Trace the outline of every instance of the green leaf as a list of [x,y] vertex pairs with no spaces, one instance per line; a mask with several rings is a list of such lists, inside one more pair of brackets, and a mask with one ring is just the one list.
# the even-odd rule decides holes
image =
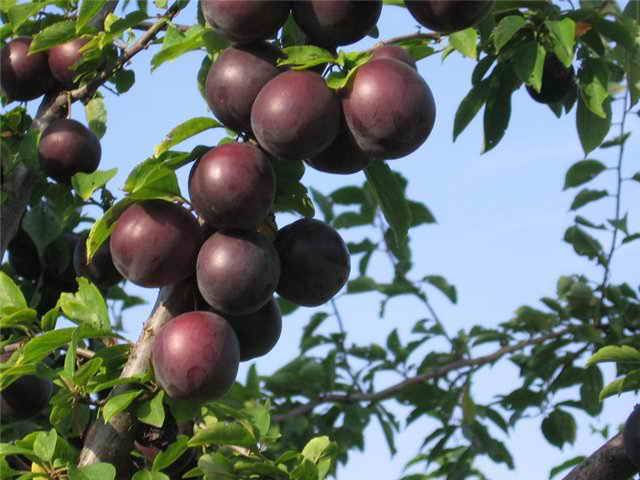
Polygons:
[[575,442],[576,432],[576,424],[572,415],[560,409],[556,409],[544,419],[541,426],[544,435],[548,442],[561,449],[565,443],[573,444]]
[[487,100],[490,91],[488,82],[483,81],[474,86],[460,103],[455,115],[453,131],[453,140],[455,141],[459,135],[470,123]]
[[208,117],[195,117],[184,122],[171,130],[164,140],[155,148],[154,155],[158,157],[172,147],[191,137],[196,135],[204,131],[215,128],[222,127],[223,125],[212,118]]
[[27,211],[24,215],[22,222],[22,227],[29,235],[36,246],[40,256],[44,258],[44,252],[47,246],[55,240],[62,234],[64,227],[63,221],[49,204],[39,203]]
[[305,446],[302,451],[302,456],[317,465],[320,459],[324,457],[327,451],[331,446],[331,442],[328,436],[322,436],[311,439]]
[[411,215],[411,227],[415,227],[424,224],[429,224],[436,223],[436,219],[430,210],[424,204],[417,202],[409,201],[409,207]]
[[7,312],[11,312],[4,315],[0,313],[0,328],[10,328],[21,325],[28,326],[32,325],[37,319],[38,314],[36,310],[29,308],[21,308],[14,311],[14,308],[5,306],[4,302],[0,311]]
[[116,470],[113,465],[106,463],[97,463],[77,468],[71,464],[69,468],[69,480],[115,480],[116,476]]
[[607,168],[601,161],[588,159],[577,162],[568,169],[565,177],[564,190],[581,185],[592,180]]
[[620,346],[610,345],[601,348],[593,355],[588,359],[587,364],[588,366],[600,363],[607,362],[630,363],[640,363],[640,351],[632,347],[625,345]]
[[145,391],[141,389],[137,389],[112,396],[102,408],[102,415],[105,422],[109,422],[112,417],[127,409],[136,398]]
[[188,443],[190,447],[195,447],[203,445],[233,445],[247,447],[252,447],[256,445],[256,440],[251,432],[239,423],[217,422],[207,427],[197,431],[194,436],[190,439]]
[[126,93],[132,87],[135,82],[135,72],[131,70],[121,69],[113,75],[110,80],[114,83],[117,93]]
[[511,97],[512,91],[507,88],[505,83],[501,80],[499,88],[491,88],[491,92],[486,103],[483,120],[484,126],[484,140],[483,153],[490,151],[497,145],[504,136],[510,119],[511,111]]
[[602,409],[602,405],[599,399],[599,395],[604,386],[602,373],[598,367],[593,365],[585,370],[583,382],[580,388],[580,392],[581,402],[586,412],[593,416],[599,414]]
[[299,46],[290,46],[283,49],[283,52],[287,57],[278,59],[277,66],[288,66],[295,70],[306,69],[319,65],[336,62],[336,58],[329,51],[313,45],[303,45]]
[[77,172],[71,179],[71,184],[78,195],[86,202],[93,194],[96,190],[102,187],[116,175],[118,170],[117,167],[109,170],[103,171],[99,170],[92,173]]
[[64,43],[73,39],[76,37],[76,25],[74,20],[63,20],[46,27],[34,36],[30,46],[29,53],[35,53],[47,50],[59,44]]
[[546,57],[546,51],[543,46],[534,40],[522,44],[518,47],[514,56],[514,67],[516,74],[520,80],[533,88],[539,93],[542,86],[542,78],[544,62]]
[[363,189],[355,186],[346,186],[338,189],[331,193],[330,196],[334,203],[341,205],[361,205],[366,203],[366,197],[365,193]]
[[39,362],[52,352],[66,345],[72,340],[74,335],[78,335],[78,338],[95,338],[107,336],[110,332],[95,329],[84,326],[76,328],[65,328],[49,331],[33,338],[25,344],[21,351],[21,355],[25,363],[32,363]]
[[190,27],[185,34],[180,33],[177,39],[170,42],[165,41],[161,50],[154,55],[151,61],[152,70],[154,70],[164,63],[173,60],[186,53],[201,48],[205,46],[204,35],[206,31],[200,24]]
[[593,114],[601,118],[606,119],[607,114],[603,108],[603,103],[609,96],[608,90],[609,78],[609,73],[607,65],[604,61],[586,58],[583,62],[579,74],[580,92],[585,104]]
[[24,295],[9,275],[4,272],[0,271],[0,305],[4,308],[10,307],[18,309],[27,307],[27,304]]
[[571,205],[570,210],[576,210],[587,204],[608,196],[608,191],[604,190],[600,190],[582,189],[576,196],[573,201]]
[[457,294],[456,287],[448,283],[448,281],[443,277],[439,275],[430,275],[423,278],[423,280],[429,283],[435,287],[443,293],[452,303],[457,304]]
[[11,6],[7,12],[8,22],[12,28],[13,32],[17,33],[20,27],[32,16],[36,14],[43,9],[47,2],[31,1],[33,2],[28,2]]
[[463,55],[473,59],[477,59],[477,40],[478,36],[477,31],[473,28],[467,28],[467,29],[450,34],[449,41],[452,47]]
[[108,0],[82,0],[76,21],[76,32],[79,33],[84,29],[95,16],[106,4]]
[[163,470],[171,465],[183,455],[187,451],[189,438],[184,435],[179,435],[174,443],[170,445],[163,451],[158,454],[154,460],[152,469],[155,471]]
[[519,15],[511,15],[502,18],[493,31],[494,44],[497,52],[499,53],[502,49],[520,29],[524,27],[526,23],[525,19]]
[[166,165],[161,157],[152,157],[137,165],[130,173],[125,183],[123,190],[139,198],[163,198],[168,200],[180,198],[180,190],[174,167]]
[[394,233],[397,242],[400,243],[407,237],[409,227],[411,223],[411,213],[401,185],[397,178],[387,164],[381,161],[373,161],[365,170],[365,175],[377,198],[386,220]]
[[89,262],[103,243],[107,240],[111,233],[119,216],[135,201],[131,198],[125,197],[110,208],[105,213],[99,220],[94,223],[91,229],[86,242],[87,256]]
[[593,259],[602,254],[602,246],[599,241],[587,233],[583,230],[576,226],[572,226],[567,229],[563,240],[572,245],[577,254],[582,256],[586,256],[590,259]]
[[578,105],[576,115],[576,122],[578,133],[582,147],[586,155],[599,146],[603,141],[609,131],[611,123],[611,104],[609,99],[603,103],[603,107],[606,114],[606,118],[600,118],[588,109],[580,95],[578,101]]
[[144,469],[146,470],[137,471],[133,476],[131,480],[170,480],[170,477],[160,472],[156,471],[151,471]]
[[574,20],[569,18],[565,18],[559,21],[546,21],[545,23],[551,34],[551,38],[553,42],[553,51],[561,62],[567,67],[571,66],[573,58],[573,50],[575,43],[575,30],[576,26]]
[[622,135],[617,136],[610,140],[604,141],[600,146],[601,149],[605,149],[620,146],[626,143],[627,139],[631,136],[632,132],[626,132]]
[[[85,104],[85,114],[89,127],[99,139],[103,137],[107,128],[107,113],[105,103],[103,97],[100,95],[95,95],[90,101]],[[87,0],[91,2],[93,0]]]
[[52,429],[48,432],[37,432],[33,446],[34,454],[46,462],[51,462],[53,459],[58,437],[55,429]]
[[564,471],[581,463],[585,460],[585,456],[578,456],[566,461],[550,470],[549,480],[553,479],[556,475]]
[[58,305],[69,319],[80,324],[87,324],[97,329],[108,330],[111,328],[106,303],[99,289],[87,279],[80,276],[77,280],[79,288],[75,294],[71,293],[63,293],[58,300]]
[[141,422],[160,428],[164,424],[165,416],[165,411],[163,403],[164,391],[160,390],[152,399],[144,402],[139,405],[136,411],[136,416]]

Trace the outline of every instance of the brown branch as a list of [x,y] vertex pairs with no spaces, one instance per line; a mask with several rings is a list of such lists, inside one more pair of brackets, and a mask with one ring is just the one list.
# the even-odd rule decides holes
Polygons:
[[408,387],[445,376],[449,373],[463,368],[470,367],[476,368],[496,361],[505,355],[515,352],[527,347],[539,344],[560,337],[570,332],[569,328],[519,342],[513,345],[503,347],[493,353],[475,358],[463,359],[435,368],[424,374],[412,377],[377,392],[349,394],[330,394],[324,395],[294,408],[287,413],[273,416],[273,422],[281,422],[289,418],[303,415],[308,413],[318,406],[327,403],[340,403],[373,402],[381,401],[395,396]]
[[609,440],[590,456],[577,466],[567,475],[562,480],[624,480],[630,478],[633,474],[638,472],[638,469],[634,466],[625,453],[623,441],[623,435],[620,433]]
[[[128,473],[126,470],[129,463],[129,453],[133,446],[136,424],[134,417],[129,412],[123,412],[111,418],[107,424],[99,417],[90,428],[85,439],[83,448],[79,458],[78,466],[84,466],[100,462],[114,463],[118,469],[120,478],[127,478]],[[177,284],[162,288],[151,315],[145,323],[139,338],[133,347],[120,377],[125,378],[144,373],[148,370],[153,340],[158,330],[172,318],[186,310],[192,300],[192,284],[191,279]],[[122,393],[129,387],[123,385],[113,389],[109,397]]]

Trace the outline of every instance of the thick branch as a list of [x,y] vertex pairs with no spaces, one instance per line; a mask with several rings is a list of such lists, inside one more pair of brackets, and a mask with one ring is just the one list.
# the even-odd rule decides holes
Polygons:
[[622,434],[618,434],[603,445],[595,452],[572,470],[563,480],[622,480],[629,479],[633,474],[638,472],[638,469],[634,466],[626,455],[624,449]]
[[[133,446],[135,430],[135,420],[131,414],[126,411],[111,418],[109,422],[105,424],[101,418],[97,419],[88,431],[79,460],[78,466],[84,466],[99,462],[107,462],[114,463],[118,468],[120,477],[125,479],[127,474],[124,470],[129,461],[129,453]],[[121,374],[121,379],[144,373],[148,370],[153,340],[158,330],[172,318],[186,310],[192,300],[192,285],[190,280],[175,285],[162,288],[151,315],[145,323],[143,329],[137,342],[133,347],[126,364]],[[121,386],[113,389],[109,397],[119,394],[126,390],[127,386]]]
[[488,355],[472,358],[459,360],[434,369],[424,374],[412,377],[377,392],[368,393],[344,394],[330,394],[319,397],[295,408],[284,414],[272,416],[275,422],[281,422],[289,418],[307,414],[318,406],[327,403],[375,402],[394,397],[408,387],[444,376],[451,372],[469,367],[479,367],[496,361],[505,355],[518,351],[530,346],[537,345],[562,336],[569,332],[567,328],[559,331],[522,341],[510,346],[506,346]]

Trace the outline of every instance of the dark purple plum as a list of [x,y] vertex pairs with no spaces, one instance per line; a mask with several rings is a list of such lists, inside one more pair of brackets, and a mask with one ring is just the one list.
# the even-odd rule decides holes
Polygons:
[[236,334],[239,342],[240,352],[240,361],[245,361],[265,355],[273,349],[280,337],[282,329],[282,323],[281,314],[277,303],[272,297],[261,309],[254,313],[245,316],[235,317],[228,317],[229,322]]
[[66,88],[72,88],[74,85],[75,72],[73,68],[76,63],[81,59],[82,55],[80,49],[88,43],[88,39],[78,38],[53,47],[48,51],[48,62],[52,75]]
[[[25,419],[34,416],[43,410],[48,404],[53,388],[51,381],[39,377],[34,375],[24,375],[6,388],[0,394],[0,417],[6,422],[7,419],[16,420]],[[9,351],[0,355],[0,362],[6,362],[12,354]]]
[[337,135],[340,124],[340,104],[334,92],[328,88],[320,75],[309,71],[289,71],[279,75],[267,83],[258,95],[252,107],[251,118],[252,129],[260,145],[271,154],[278,158],[292,160],[303,160],[319,153],[330,145]]
[[229,143],[211,149],[194,165],[195,169],[189,180],[189,191],[193,207],[209,226],[219,229],[255,229],[271,210],[274,198],[275,186],[274,174],[269,158],[258,147],[248,143]]
[[545,104],[554,103],[562,101],[571,91],[576,89],[575,80],[575,72],[573,66],[567,68],[553,53],[548,53],[545,58],[543,69],[542,82],[542,86],[540,92],[538,92],[530,86],[526,87],[529,94],[535,101]]
[[350,44],[356,42],[366,36],[377,23],[382,9],[382,0],[300,0],[293,2],[292,12],[296,23],[312,43],[326,47],[331,47]]
[[254,232],[216,232],[204,243],[198,255],[196,271],[198,288],[205,301],[216,311],[226,315],[246,315],[257,311],[268,302],[275,290],[280,276],[280,265],[277,252],[271,243],[263,236]]
[[277,290],[278,294],[286,299],[299,305],[310,306],[318,306],[328,301],[343,287],[347,280],[350,272],[350,257],[346,245],[340,236],[334,229],[320,221],[305,218],[297,221],[279,230],[274,244],[280,256],[281,266],[281,275]]
[[266,0],[257,1],[253,0],[202,0],[201,5],[203,16],[209,24],[232,42],[241,43],[249,43],[259,40],[265,40],[274,36],[287,19],[290,9],[289,2]]
[[48,176],[60,182],[66,182],[77,172],[91,173],[97,169],[101,158],[101,148],[99,140],[94,133],[79,122],[71,119],[57,119],[48,126],[43,132],[38,149],[40,165]]
[[406,64],[415,69],[416,69],[416,63],[414,59],[405,48],[395,45],[383,45],[376,47],[373,51],[372,60],[385,58],[390,59],[394,59],[402,62]]
[[430,88],[421,76],[414,69],[403,63],[392,59],[377,59],[369,62],[359,68],[349,86],[343,94],[342,105],[347,124],[358,146],[367,154],[376,159],[391,159],[403,157],[414,151],[422,145],[431,133],[435,120],[436,107]]
[[477,24],[487,15],[494,5],[495,1],[491,0],[405,0],[405,5],[413,17],[422,25],[434,31],[445,33],[450,33],[466,29]]
[[251,128],[251,108],[259,92],[269,81],[281,72],[276,66],[277,59],[280,55],[280,51],[266,42],[259,42],[250,45],[231,47],[224,50],[210,68],[206,81],[206,96],[208,104],[215,116],[227,127],[237,131],[249,132]]
[[234,383],[239,365],[239,345],[234,331],[225,319],[215,313],[202,311],[195,311],[182,314],[174,318],[161,328],[153,342],[151,359],[156,380],[170,398],[201,402],[213,400],[222,397]]
[[43,52],[32,54],[28,53],[32,39],[27,37],[18,37],[8,42],[2,49],[0,53],[0,86],[10,100],[25,101],[35,99],[52,89],[56,83],[49,68],[47,54]]
[[126,209],[118,219],[110,238],[110,249],[113,263],[122,276],[138,285],[146,287],[160,287],[180,281],[193,273],[197,254],[202,239],[200,227],[194,217],[182,207],[173,203],[157,200],[151,200],[134,204]]
[[360,149],[346,125],[343,118],[342,126],[334,142],[327,148],[312,158],[305,160],[307,164],[316,169],[323,172],[337,174],[351,174],[363,170],[370,163],[370,157]]
[[636,467],[640,469],[640,406],[636,405],[633,411],[626,421],[623,433],[623,440],[625,453],[629,459]]
[[87,262],[87,255],[86,244],[87,234],[83,234],[77,243],[74,251],[73,260],[73,265],[77,275],[87,278],[100,287],[107,288],[114,285],[123,279],[123,278],[114,266],[110,251],[109,242],[104,242],[95,254],[90,262]]

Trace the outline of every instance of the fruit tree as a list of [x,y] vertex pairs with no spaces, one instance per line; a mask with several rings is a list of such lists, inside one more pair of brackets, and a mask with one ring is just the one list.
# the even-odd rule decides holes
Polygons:
[[[537,423],[537,440],[559,448],[575,442],[578,419],[598,417],[613,396],[629,398],[629,408],[615,413],[614,426],[591,430],[602,446],[551,466],[549,476],[571,480],[623,480],[640,472],[640,408],[632,409],[634,391],[640,390],[640,226],[630,192],[640,181],[633,127],[640,114],[640,0],[548,0],[153,0],[1,0],[0,5],[1,168],[0,221],[0,478],[71,480],[264,479],[318,480],[339,475],[356,450],[365,449],[369,424],[378,424],[392,456],[403,432],[419,424],[418,442],[401,480],[489,478],[487,464],[517,470],[510,439],[525,421]],[[452,129],[454,142],[482,111],[483,153],[499,150],[520,99],[538,107],[541,117],[529,119],[532,137],[542,123],[575,124],[572,141],[585,155],[565,172],[564,189],[577,189],[569,210],[578,211],[562,238],[591,272],[551,278],[548,292],[500,323],[487,323],[481,314],[458,329],[437,311],[441,299],[456,305],[459,290],[418,258],[424,249],[415,235],[436,216],[411,194],[424,178],[399,174],[403,162],[422,162],[434,132]],[[118,158],[122,183],[100,141],[111,124],[126,125],[129,134],[118,142],[133,145],[144,126],[106,114],[109,104],[135,98],[145,87],[133,66],[148,56],[152,71],[187,54],[200,63],[171,86],[172,97],[193,88],[208,115],[176,119],[169,108],[162,111],[176,128],[157,134],[157,146],[142,158]],[[295,318],[306,318],[294,357],[267,374],[263,368]],[[473,65],[466,93],[438,88],[455,56]],[[121,320],[143,302],[140,289],[157,290],[157,300],[131,339]],[[509,381],[488,384],[489,369],[507,365],[516,372]],[[636,278],[619,280],[613,262],[624,254],[634,270]],[[401,35],[383,36],[388,15],[399,13],[403,23]],[[451,126],[439,114],[444,98],[454,98],[458,106]],[[375,339],[366,343],[349,334],[356,322]],[[439,161],[456,161],[443,155],[419,166],[426,178]],[[334,191],[304,175],[344,181]],[[446,202],[458,202],[465,192],[453,184]],[[606,217],[587,216],[594,205],[605,205]],[[344,301],[356,306],[350,319],[340,311]]]

